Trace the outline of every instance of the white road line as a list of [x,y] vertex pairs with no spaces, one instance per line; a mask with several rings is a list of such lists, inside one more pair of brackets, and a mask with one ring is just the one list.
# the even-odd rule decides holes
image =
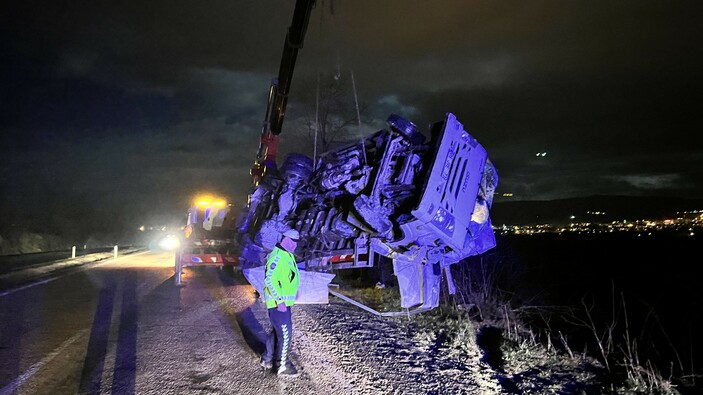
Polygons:
[[40,281],[15,288],[2,292],[0,292],[0,297],[2,297],[18,291],[20,291],[38,285],[47,283],[52,281],[58,278],[59,277],[52,277],[50,278],[44,279]]
[[74,274],[100,266],[120,260],[126,258],[140,255],[145,254],[152,251],[149,250],[139,252],[121,256],[117,258],[109,258],[103,261],[97,261],[100,263],[95,263],[87,267],[82,268],[63,275],[49,278],[43,279],[39,281],[15,288],[6,291],[0,292],[0,297],[6,296],[15,292],[30,288],[39,285],[47,283],[66,276]]
[[87,332],[87,329],[83,329],[62,344],[56,349],[47,355],[41,360],[33,365],[21,375],[0,390],[0,395],[8,395],[12,394],[32,376],[40,369],[58,355],[66,348],[77,340]]

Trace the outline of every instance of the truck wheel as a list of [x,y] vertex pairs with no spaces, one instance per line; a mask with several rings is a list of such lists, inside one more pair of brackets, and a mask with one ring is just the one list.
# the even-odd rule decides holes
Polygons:
[[425,136],[417,130],[417,126],[413,123],[400,116],[395,114],[391,114],[387,120],[388,125],[394,130],[409,140],[413,145],[417,145],[422,144],[425,140]]

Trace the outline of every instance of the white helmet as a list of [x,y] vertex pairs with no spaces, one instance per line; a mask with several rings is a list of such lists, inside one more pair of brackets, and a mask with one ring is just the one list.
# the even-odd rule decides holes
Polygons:
[[287,237],[295,241],[298,241],[300,237],[299,233],[297,230],[293,229],[286,230],[283,234],[284,237]]

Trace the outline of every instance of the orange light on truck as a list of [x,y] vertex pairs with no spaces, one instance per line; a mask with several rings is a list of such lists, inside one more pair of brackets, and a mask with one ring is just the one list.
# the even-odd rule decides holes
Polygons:
[[204,207],[214,206],[223,207],[227,205],[227,202],[223,199],[210,196],[198,196],[194,201],[195,206]]

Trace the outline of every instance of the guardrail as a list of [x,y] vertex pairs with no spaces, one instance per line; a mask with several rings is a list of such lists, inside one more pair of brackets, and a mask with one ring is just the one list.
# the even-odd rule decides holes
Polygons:
[[74,245],[70,251],[65,250],[7,255],[0,255],[0,274],[3,274],[31,267],[48,264],[63,260],[72,259],[79,257],[93,254],[104,253],[112,251],[114,258],[118,256],[120,250],[134,249],[139,247],[131,245],[127,246],[116,246],[77,249]]

